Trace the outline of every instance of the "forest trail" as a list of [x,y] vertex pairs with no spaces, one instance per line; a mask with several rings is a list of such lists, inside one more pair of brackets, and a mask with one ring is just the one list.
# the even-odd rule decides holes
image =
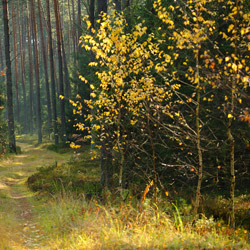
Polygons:
[[35,194],[29,190],[26,184],[26,180],[31,174],[35,172],[37,168],[51,165],[56,162],[64,162],[69,160],[71,156],[71,153],[59,154],[53,151],[47,150],[47,146],[44,144],[36,146],[28,142],[23,141],[16,144],[21,147],[22,154],[17,155],[13,155],[9,157],[0,159],[0,236],[0,250],[9,249],[15,249],[19,250],[30,249],[39,249],[43,244],[46,241],[42,231],[40,230],[39,225],[36,220],[36,216],[34,208],[39,205],[39,201],[34,198]]

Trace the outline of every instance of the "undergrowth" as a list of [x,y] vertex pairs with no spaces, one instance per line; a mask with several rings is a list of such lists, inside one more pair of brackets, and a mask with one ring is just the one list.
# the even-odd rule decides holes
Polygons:
[[[146,196],[144,200],[139,199],[142,195],[133,195],[132,190],[126,190],[128,195],[124,201],[118,194],[114,195],[108,192],[103,193],[99,183],[100,167],[98,160],[90,161],[91,150],[86,147],[81,154],[75,153],[69,162],[64,164],[56,163],[48,167],[39,168],[37,172],[28,179],[28,186],[35,191],[40,191],[40,198],[46,200],[43,205],[36,208],[38,220],[48,241],[43,249],[113,249],[250,249],[248,221],[249,217],[249,195],[240,196],[236,198],[236,218],[238,218],[238,225],[235,230],[228,227],[227,215],[229,211],[228,200],[222,197],[214,198],[210,196],[203,197],[202,213],[199,219],[194,222],[192,218],[192,206],[184,198],[176,197],[177,202],[173,202],[173,199],[166,196],[159,196],[157,206],[151,202],[151,198]],[[144,193],[143,187],[139,193]]]
[[[85,150],[81,158],[79,153],[74,152],[72,156],[70,161],[66,163],[60,164],[56,162],[52,165],[47,167],[43,167],[39,168],[37,172],[28,178],[27,183],[30,189],[34,191],[46,192],[51,194],[62,193],[66,191],[72,191],[76,194],[80,194],[84,192],[88,197],[91,197],[97,195],[101,192],[101,186],[99,181],[100,171],[100,165],[98,160],[89,161],[91,152],[88,147],[85,147]],[[68,150],[66,147],[64,150]]]
[[[133,206],[131,200],[127,203],[122,202],[113,204],[112,202],[106,205],[100,204],[94,199],[88,201],[84,196],[76,198],[69,192],[63,196],[59,195],[53,196],[38,212],[40,224],[49,239],[45,249],[117,249],[249,249],[248,237],[250,233],[242,227],[235,230],[230,229],[223,221],[215,221],[212,217],[208,218],[204,216],[198,220],[193,224],[189,222],[179,225],[183,222],[181,214],[178,221],[173,218],[176,211],[172,206],[171,213],[166,213],[164,209],[160,208],[156,211],[154,206],[149,206],[141,210],[137,207]],[[166,201],[167,207],[172,205]]]
[[[136,191],[128,189],[113,194],[107,191],[103,192],[100,183],[100,165],[98,160],[91,161],[91,149],[85,145],[80,151],[69,155],[55,153],[47,149],[48,143],[35,148],[29,148],[29,154],[16,156],[11,163],[13,168],[9,168],[9,161],[3,162],[1,173],[6,178],[15,178],[18,182],[15,188],[23,188],[22,193],[31,204],[33,219],[37,224],[43,239],[40,249],[45,250],[111,249],[250,249],[248,221],[250,195],[241,195],[236,198],[236,215],[238,219],[238,225],[235,230],[228,227],[227,215],[229,207],[227,199],[218,196],[215,200],[212,196],[204,196],[202,204],[202,214],[199,219],[194,222],[192,216],[192,204],[184,198],[158,195],[157,205],[152,202],[151,193],[145,193],[145,186],[137,187]],[[18,235],[18,229],[15,234],[12,229],[20,227],[15,219],[15,204],[19,203],[8,195],[10,187],[14,191],[13,187],[3,186],[5,182],[2,182],[2,187],[0,191],[0,235],[0,249],[18,249],[23,250],[28,248],[9,245],[17,240],[9,241],[10,234]],[[23,183],[26,177],[32,174],[27,181],[29,188],[37,192],[35,197],[28,198]],[[43,162],[44,157],[51,163],[46,166]]]

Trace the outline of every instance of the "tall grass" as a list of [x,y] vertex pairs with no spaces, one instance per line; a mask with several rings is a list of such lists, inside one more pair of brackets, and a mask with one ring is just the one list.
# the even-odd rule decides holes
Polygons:
[[[98,185],[99,181],[100,169],[99,162],[89,162],[89,153],[87,149],[79,160],[72,159],[67,165],[60,162],[70,161],[71,156],[67,154],[58,154],[53,151],[46,150],[43,146],[31,147],[26,145],[26,153],[1,161],[2,186],[0,190],[0,250],[19,250],[34,249],[22,243],[19,233],[23,229],[23,225],[18,225],[19,221],[16,214],[17,200],[12,199],[8,189],[4,189],[3,180],[11,181],[13,185],[9,186],[12,190],[26,197],[27,205],[32,211],[31,222],[37,224],[41,237],[38,241],[39,249],[44,250],[69,250],[102,249],[236,249],[250,249],[249,233],[243,226],[232,231],[225,223],[203,216],[193,224],[190,219],[191,207],[184,202],[174,203],[166,197],[159,197],[157,205],[153,204],[144,190],[143,201],[133,196],[130,192],[125,202],[111,195],[106,197],[106,204],[102,203],[100,198],[102,194]],[[34,176],[30,186],[40,191],[38,198],[33,197],[34,193],[29,192],[24,184],[28,176],[35,172],[37,168],[43,166]],[[217,209],[220,203],[224,206],[224,200],[212,200],[207,203],[206,207]],[[241,198],[245,205],[249,203],[248,196]],[[42,160],[46,158],[46,167]],[[242,221],[246,213],[242,212]],[[242,209],[239,202],[238,209]],[[59,164],[54,164],[55,160]]]
[[42,249],[74,250],[79,249],[225,249],[250,249],[248,239],[249,233],[245,230],[239,231],[237,235],[229,230],[226,225],[218,224],[213,219],[204,217],[197,221],[195,225],[188,223],[184,224],[181,219],[179,210],[175,205],[175,210],[172,214],[168,214],[164,211],[159,209],[155,215],[155,208],[150,206],[140,212],[140,209],[131,205],[131,203],[126,204],[122,202],[111,205],[99,205],[96,200],[86,201],[85,197],[75,199],[71,193],[65,193],[63,197],[59,195],[54,197],[50,200],[44,206],[37,210],[38,221],[47,239],[47,243]]

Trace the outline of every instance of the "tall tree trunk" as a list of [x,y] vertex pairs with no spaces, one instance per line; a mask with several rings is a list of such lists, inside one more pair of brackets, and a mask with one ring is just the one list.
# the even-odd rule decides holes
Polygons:
[[29,11],[28,4],[27,7],[27,24],[26,22],[27,28],[28,47],[28,57],[29,75],[29,117],[28,125],[29,123],[29,131],[32,136],[33,133],[33,95],[34,97],[33,90],[33,74],[32,55],[31,36],[32,32],[31,31],[31,27],[30,25],[31,21],[31,17]]
[[[230,204],[230,223],[231,227],[235,228],[235,210],[234,205],[235,187],[235,167],[234,162],[235,146],[235,142],[234,138],[232,134],[231,126],[232,126],[233,117],[229,116],[228,122],[227,135],[230,146]],[[235,81],[234,79],[232,84],[231,101],[231,105],[230,114],[228,114],[233,116],[234,111],[235,96]]]
[[90,0],[89,13],[89,19],[92,25],[92,28],[96,27],[95,26],[95,0]]
[[68,54],[70,58],[71,52],[71,45],[70,41],[71,43],[70,34],[71,36],[70,32],[71,34],[70,29],[70,23],[68,23],[67,27],[67,31],[68,39],[67,37],[68,41],[68,45],[67,43],[68,50]]
[[203,173],[203,159],[201,147],[200,125],[200,109],[201,89],[199,68],[199,51],[197,48],[196,59],[196,75],[197,85],[196,92],[197,100],[195,117],[196,127],[196,144],[198,156],[198,180],[196,192],[196,197],[194,209],[194,216],[196,216],[200,205],[201,195],[201,188]]
[[45,80],[46,96],[47,102],[48,120],[48,130],[50,136],[52,129],[52,118],[51,103],[49,86],[48,71],[48,65],[46,51],[44,34],[43,27],[41,11],[41,2],[42,1],[38,0],[38,12],[40,27],[41,42],[42,48],[43,63],[45,76]]
[[70,85],[68,69],[67,62],[66,54],[65,49],[63,35],[61,31],[62,42],[62,46],[63,64],[64,74],[65,90],[65,94],[66,98],[70,98],[71,96],[71,89]]
[[[58,71],[59,73],[59,68],[58,63],[55,63],[54,66],[55,70],[54,75],[56,86],[56,91],[58,97],[59,95],[59,82],[57,74]],[[53,38],[52,43],[53,49],[53,53],[55,61],[58,61],[58,53],[56,49],[57,47],[57,43]]]
[[5,76],[6,75],[2,74],[1,73],[3,73],[5,68],[4,64],[3,51],[2,42],[0,38],[0,74],[2,75],[2,78],[4,82],[5,80]]
[[[36,54],[35,49],[35,39],[33,26],[32,19],[32,15],[31,17],[31,24],[32,40],[31,44],[32,44],[33,63],[34,69],[33,67],[34,77],[35,75],[34,80],[36,76],[36,66],[35,68],[36,63],[36,59],[35,54]],[[36,113],[37,108],[35,94],[36,94],[35,87],[34,88],[34,92],[33,105],[34,117],[33,115],[34,119],[34,124],[37,124],[37,111]],[[35,79],[34,82],[35,84]]]
[[31,12],[33,26],[34,36],[34,41],[35,51],[34,49],[35,55],[34,53],[35,59],[36,78],[36,98],[37,104],[36,102],[37,118],[37,125],[38,139],[38,143],[41,143],[42,141],[42,129],[41,110],[40,91],[40,78],[39,65],[39,61],[38,56],[39,58],[38,49],[37,30],[37,26],[36,22],[35,13],[34,0],[30,0]]
[[15,81],[16,99],[16,113],[17,121],[20,122],[20,107],[19,94],[18,77],[18,66],[17,59],[18,61],[17,54],[17,47],[16,30],[16,14],[13,5],[13,1],[11,1],[11,6],[12,20],[13,38],[13,43],[14,61],[15,77]]
[[[70,34],[72,33],[73,27],[71,14],[70,5],[70,0],[67,1],[68,5],[68,9],[69,23],[69,27],[70,25],[69,29],[71,29],[71,32],[68,32],[69,38],[70,36],[71,35],[72,41],[72,44],[74,44],[74,39],[72,35]],[[70,42],[70,38],[69,41],[69,51],[71,51]]]
[[[103,142],[102,144],[101,153],[101,182],[104,186],[104,196],[106,195],[105,193],[107,188],[111,188],[109,189],[113,190],[113,175],[112,152],[112,148],[107,142]],[[97,12],[98,16],[102,13],[106,13],[107,11],[107,0],[97,0]],[[92,109],[91,112],[93,112]]]
[[115,9],[118,11],[121,11],[121,0],[114,0],[115,5]]
[[101,13],[102,12],[107,13],[107,0],[97,0],[97,12],[99,16]]
[[5,52],[6,72],[6,76],[7,82],[6,80],[7,88],[7,102],[8,122],[8,128],[9,146],[10,152],[16,152],[16,145],[14,129],[14,120],[13,105],[12,84],[11,62],[10,57],[10,49],[9,28],[8,7],[8,5],[7,0],[2,0],[3,10],[3,18],[4,28]]
[[71,0],[72,10],[72,23],[73,21],[72,26],[72,30],[73,42],[73,46],[74,56],[76,56],[76,32],[75,23],[76,25],[75,16],[75,4],[74,0]]
[[[235,176],[235,141],[234,137],[232,133],[232,125],[234,117],[236,98],[236,90],[238,83],[239,85],[239,80],[238,76],[240,73],[238,67],[237,69],[234,73],[233,80],[232,78],[230,89],[231,92],[230,109],[228,116],[228,118],[227,137],[230,145],[230,211],[230,224],[232,228],[235,228],[235,200],[234,202],[235,196],[235,187],[236,183]],[[236,13],[234,17],[234,30],[237,30],[239,27],[238,23],[239,17],[238,18],[239,6],[239,0],[237,0],[236,3]],[[238,39],[237,32],[235,32],[234,35],[234,41],[235,47],[234,53],[236,57],[237,55],[238,43]],[[234,56],[234,64],[237,65],[237,62]]]
[[[23,49],[24,51],[23,42],[23,36],[25,36],[25,33],[23,29],[23,33],[21,30],[20,19],[20,12],[18,12],[18,22],[19,40],[19,50],[21,65],[21,79],[22,83],[23,99],[23,117],[22,121],[24,126],[24,133],[27,133],[27,126],[28,126],[27,122],[28,120],[25,114],[28,114],[27,109],[26,89],[25,82],[25,64],[23,54],[24,56]],[[19,11],[20,9],[23,14],[23,8],[24,7],[20,8],[20,3],[18,0]],[[23,20],[23,17],[22,18]]]
[[62,132],[61,130],[62,136],[62,140],[65,144],[67,137],[66,132],[66,128],[65,109],[64,93],[63,78],[63,70],[62,51],[62,45],[60,21],[59,11],[58,0],[53,0],[54,5],[54,9],[56,25],[57,43],[58,56],[59,68],[59,82],[60,106],[61,126]]
[[51,82],[52,103],[53,119],[54,136],[55,144],[58,144],[58,137],[57,120],[57,116],[56,97],[56,88],[55,77],[54,62],[54,58],[52,41],[52,37],[50,11],[50,1],[48,0],[46,0],[47,17],[48,35],[49,50],[50,64]]
[[[29,129],[31,136],[33,133],[33,116],[34,110],[33,112],[34,102],[34,98],[33,81],[34,81],[33,76],[33,71],[32,56],[32,52],[31,37],[32,33],[31,30],[31,26],[29,25],[31,22],[31,18],[30,14],[28,14],[27,27],[28,46],[28,52],[29,70],[29,108]],[[28,12],[28,7],[27,10]]]
[[64,42],[63,29],[61,24],[62,24],[61,17],[60,19],[60,14],[59,12],[59,17],[61,28],[60,30],[62,51],[63,68],[64,75],[65,91],[65,96],[67,99],[71,97],[71,90],[69,78],[68,68],[67,63],[67,59],[65,49]]
[[77,23],[78,27],[77,32],[77,49],[78,47],[77,51],[79,52],[80,46],[78,45],[79,39],[81,35],[81,19],[82,21],[81,14],[81,0],[78,0],[78,8]]

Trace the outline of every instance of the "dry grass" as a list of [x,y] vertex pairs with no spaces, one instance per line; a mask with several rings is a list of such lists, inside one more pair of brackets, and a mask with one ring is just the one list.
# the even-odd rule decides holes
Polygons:
[[[191,223],[187,212],[178,214],[178,210],[183,211],[189,211],[188,207],[173,207],[166,197],[159,205],[158,211],[146,198],[143,210],[139,200],[130,196],[125,204],[118,199],[110,200],[104,205],[93,198],[89,201],[83,195],[77,196],[68,190],[52,196],[34,197],[34,193],[30,192],[25,185],[28,176],[35,172],[38,167],[52,165],[56,159],[59,162],[67,161],[71,158],[70,154],[60,154],[46,150],[44,146],[33,146],[22,141],[20,144],[23,148],[23,153],[16,156],[9,156],[0,161],[0,250],[24,250],[28,249],[57,250],[114,249],[230,249],[250,249],[249,232],[243,228],[232,230],[222,223],[212,219],[202,218],[194,224]],[[30,210],[29,214],[20,219],[20,206],[22,211]],[[87,166],[85,177],[86,181],[91,166]],[[27,237],[31,244],[27,245]],[[38,240],[33,240],[38,237]]]
[[63,197],[55,197],[39,211],[40,217],[39,216],[40,224],[48,238],[47,244],[44,249],[72,250],[81,249],[250,249],[248,238],[250,233],[243,229],[239,229],[235,231],[230,229],[225,225],[219,224],[212,219],[203,218],[194,225],[187,223],[183,225],[183,232],[176,223],[173,215],[168,215],[162,211],[158,211],[155,215],[155,209],[149,207],[141,212],[136,208],[129,204],[120,203],[120,204],[101,206],[95,201],[86,202],[84,198],[75,200],[70,194]]

